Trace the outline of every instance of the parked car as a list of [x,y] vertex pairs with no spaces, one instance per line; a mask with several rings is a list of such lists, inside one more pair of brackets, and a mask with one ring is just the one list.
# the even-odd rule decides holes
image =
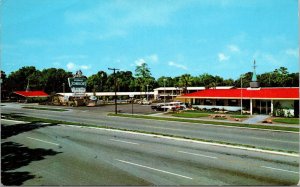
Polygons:
[[147,101],[146,99],[142,100],[141,100],[137,103],[143,105],[149,105],[153,103],[151,101]]
[[186,105],[182,102],[169,102],[167,103],[159,103],[155,105],[152,105],[151,108],[152,109],[156,111],[160,111],[175,110],[182,110],[186,109]]

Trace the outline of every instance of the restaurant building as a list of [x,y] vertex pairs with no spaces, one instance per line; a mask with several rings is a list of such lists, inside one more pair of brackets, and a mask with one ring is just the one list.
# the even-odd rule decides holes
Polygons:
[[253,115],[254,113],[259,114],[274,114],[274,112],[284,112],[286,116],[299,116],[299,87],[290,87],[268,88],[249,88],[243,88],[221,89],[208,89],[184,95],[177,97],[179,99],[186,99],[188,103],[195,107],[202,109],[211,109],[213,108],[222,110],[235,111],[240,111],[241,109],[246,113]]
[[279,116],[294,117],[292,116],[299,117],[299,87],[268,87],[262,88],[257,80],[255,68],[256,68],[254,60],[254,68],[251,82],[249,88],[237,88],[233,87],[229,89],[212,89],[212,88],[192,93],[185,94],[176,98],[176,99],[180,100],[185,101],[190,104],[194,107],[201,109],[213,109],[233,111],[243,111],[243,113],[256,114],[263,114]]

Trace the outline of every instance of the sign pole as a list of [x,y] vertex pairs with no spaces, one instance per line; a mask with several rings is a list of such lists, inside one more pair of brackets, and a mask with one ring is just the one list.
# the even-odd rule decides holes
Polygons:
[[117,92],[116,80],[115,71],[120,69],[112,68],[108,68],[109,70],[113,70],[114,79],[115,91],[115,100],[114,98],[115,104],[115,114],[117,114],[117,96],[116,92]]
[[133,114],[133,105],[134,99],[133,101],[134,96],[135,95],[131,94],[128,96],[131,97],[132,107],[132,116]]

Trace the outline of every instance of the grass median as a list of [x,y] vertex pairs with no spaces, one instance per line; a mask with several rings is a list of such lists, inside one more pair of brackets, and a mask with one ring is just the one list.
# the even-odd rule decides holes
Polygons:
[[55,111],[69,111],[65,109],[51,108],[36,107],[32,107],[26,106],[21,108],[29,109],[40,110]]
[[146,134],[163,136],[167,137],[183,139],[190,140],[196,140],[194,141],[213,143],[226,145],[243,147],[247,148],[262,149],[260,150],[273,151],[280,152],[294,154],[299,152],[292,151],[273,149],[263,147],[259,147],[251,145],[244,144],[232,143],[220,141],[197,138],[194,138],[163,133],[151,132],[140,130],[135,130],[119,128],[112,127],[101,125],[88,124],[82,123],[65,121],[48,119],[31,117],[21,115],[17,114],[2,114],[1,118],[6,119],[24,121],[35,123],[49,123],[54,125],[61,124],[66,125],[70,125],[84,127],[91,127],[103,129],[109,129],[116,130]]
[[225,122],[212,121],[202,120],[186,119],[176,118],[162,117],[150,116],[140,115],[120,114],[114,114],[110,113],[107,115],[111,116],[126,117],[142,119],[146,119],[159,120],[167,121],[186,122],[198,124],[203,124],[220,125],[224,126],[243,127],[257,129],[280,130],[283,131],[299,132],[299,128],[291,127],[271,126],[262,125],[252,124],[235,123]]

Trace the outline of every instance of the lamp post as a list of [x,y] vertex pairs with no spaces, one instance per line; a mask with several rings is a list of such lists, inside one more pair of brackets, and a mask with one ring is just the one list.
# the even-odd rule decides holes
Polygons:
[[243,85],[242,82],[243,75],[241,75],[241,115],[243,115],[242,108],[243,108],[242,97],[242,88],[243,90],[242,85]]
[[114,87],[115,93],[115,99],[114,97],[115,104],[115,114],[117,114],[117,96],[116,92],[117,92],[116,80],[115,71],[120,69],[112,68],[108,68],[108,70],[113,70],[114,80],[114,85],[115,89]]
[[[165,106],[166,100],[166,93],[165,84],[167,79],[163,79],[164,83],[164,106]],[[166,108],[166,107],[164,107],[164,112]]]

